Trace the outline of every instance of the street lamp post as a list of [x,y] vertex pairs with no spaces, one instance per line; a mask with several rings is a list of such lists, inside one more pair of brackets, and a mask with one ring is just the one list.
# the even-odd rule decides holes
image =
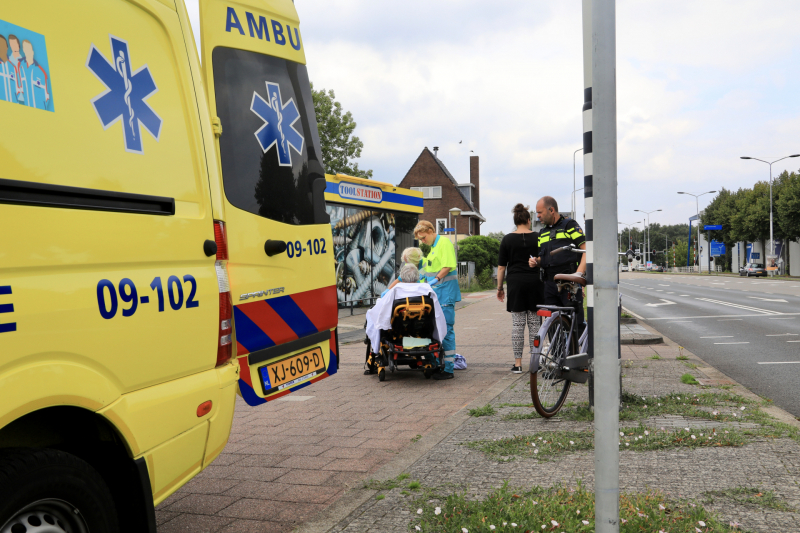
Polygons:
[[454,242],[455,246],[454,247],[456,263],[457,270],[456,274],[458,277],[458,251],[457,234],[458,236],[457,229],[457,220],[461,213],[461,209],[457,208],[458,207],[454,207],[449,210],[449,214],[453,216],[455,225],[454,226]]
[[573,183],[572,206],[572,218],[575,219],[576,211],[576,193],[579,189],[576,189],[576,154],[584,148],[580,148],[575,150],[573,154]]
[[631,226],[640,222],[638,221],[635,222],[630,224],[622,222],[618,222],[618,224],[627,226],[629,231],[629,249],[632,249],[631,230]]
[[[796,154],[788,156],[769,162],[757,158],[744,156],[740,157],[741,159],[750,160],[755,160],[769,164],[770,180],[770,251],[770,256],[775,257],[775,246],[773,234],[773,202],[772,179],[772,164],[787,158],[800,157],[800,154]],[[764,265],[767,265],[766,260]]]
[[[682,194],[694,196],[696,199],[696,210],[698,227],[697,234],[697,239],[696,246],[699,253],[700,230],[699,207],[699,197],[708,194],[716,193],[717,191],[714,190],[698,194],[696,194],[685,192],[678,192],[678,194]],[[700,260],[698,256],[698,271],[700,271]],[[708,251],[710,255],[710,242],[709,240]],[[687,257],[689,253],[689,249],[687,247]],[[709,267],[709,275],[710,273],[710,265]]]
[[641,210],[634,210],[634,211],[643,213],[647,215],[647,254],[645,257],[645,263],[647,263],[650,258],[651,249],[650,244],[650,229],[649,216],[651,213],[658,212],[662,211],[662,209],[658,209],[650,212],[646,212]]

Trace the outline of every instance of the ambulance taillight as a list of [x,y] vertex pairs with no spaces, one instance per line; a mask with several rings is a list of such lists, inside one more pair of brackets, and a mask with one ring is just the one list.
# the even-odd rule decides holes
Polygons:
[[214,225],[215,240],[217,247],[217,252],[215,265],[219,289],[219,322],[217,359],[216,366],[221,366],[227,363],[232,357],[232,301],[226,263],[228,259],[227,242],[224,222],[215,220]]

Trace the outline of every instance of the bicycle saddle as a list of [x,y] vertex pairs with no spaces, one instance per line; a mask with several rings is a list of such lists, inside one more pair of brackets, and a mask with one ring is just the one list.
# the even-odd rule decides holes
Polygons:
[[554,277],[554,281],[562,281],[576,283],[582,286],[586,286],[586,279],[580,275],[574,274],[556,274]]

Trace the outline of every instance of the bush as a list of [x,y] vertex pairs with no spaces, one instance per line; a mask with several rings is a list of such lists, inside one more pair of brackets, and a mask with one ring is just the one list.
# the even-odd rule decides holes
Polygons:
[[475,272],[481,273],[488,268],[491,276],[491,269],[498,264],[500,242],[493,238],[482,236],[471,236],[458,242],[458,261],[473,261],[475,264]]

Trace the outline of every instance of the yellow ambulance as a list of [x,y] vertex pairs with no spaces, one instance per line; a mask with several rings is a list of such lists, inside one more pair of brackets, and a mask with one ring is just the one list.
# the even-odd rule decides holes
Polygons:
[[0,247],[0,531],[156,532],[154,507],[220,455],[230,433],[237,389],[247,404],[257,406],[333,374],[338,370],[337,309],[331,230],[325,207],[325,180],[298,16],[291,0],[201,0],[202,67],[183,0],[34,0],[4,3],[0,16],[0,216],[4,229]]

